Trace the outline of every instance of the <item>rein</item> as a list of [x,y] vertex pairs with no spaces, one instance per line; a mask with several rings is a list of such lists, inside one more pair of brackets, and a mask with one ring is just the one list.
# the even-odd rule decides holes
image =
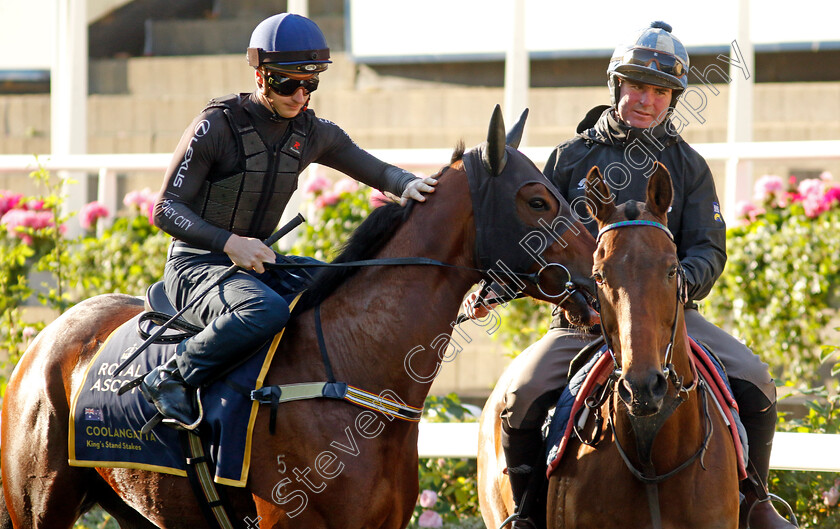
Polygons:
[[[479,273],[484,277],[493,280],[498,280],[502,274],[525,280],[533,284],[545,296],[552,299],[563,298],[563,301],[578,289],[571,280],[571,274],[565,266],[559,263],[549,263],[543,266],[536,273],[515,272],[509,269],[480,268],[455,265],[430,258],[418,257],[398,257],[394,258],[373,259],[336,263],[263,263],[266,269],[324,268],[344,268],[382,266],[435,266]],[[558,267],[563,269],[568,277],[565,283],[565,290],[559,294],[549,294],[541,287],[540,278],[543,273],[551,267]],[[520,283],[515,291],[520,291],[525,287],[524,283]]]

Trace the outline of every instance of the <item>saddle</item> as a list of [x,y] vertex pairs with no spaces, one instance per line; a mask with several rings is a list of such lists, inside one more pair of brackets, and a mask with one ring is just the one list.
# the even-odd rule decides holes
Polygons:
[[[161,426],[145,433],[141,429],[158,411],[145,400],[137,387],[119,395],[120,389],[173,356],[177,343],[201,329],[179,319],[156,340],[121,373],[115,374],[117,366],[134,352],[159,325],[168,320],[176,311],[169,302],[161,282],[148,288],[146,299],[147,309],[122,325],[109,336],[88,366],[84,381],[74,397],[71,408],[70,464],[76,466],[117,467],[149,470],[183,476],[187,476],[187,468],[182,455],[182,438],[177,430]],[[282,337],[282,332],[246,361],[214,383],[198,390],[205,416],[197,432],[207,438],[202,443],[213,466],[216,483],[239,487],[245,486],[250,468],[250,444],[259,404],[250,393],[262,388],[265,374]]]
[[[605,391],[605,384],[613,367],[613,362],[604,344],[599,347],[587,347],[581,352],[586,354],[586,358],[576,358],[570,370],[569,383],[562,393],[553,412],[548,418],[544,428],[547,469],[546,474],[549,478],[559,464],[564,452],[576,430],[575,426],[584,423],[588,417],[587,399],[597,399],[596,395]],[[691,350],[698,373],[709,387],[718,409],[729,427],[738,458],[739,479],[744,479],[747,474],[748,457],[746,432],[738,414],[737,406],[726,379],[726,375],[720,362],[710,351],[701,344],[690,338]]]
[[[70,466],[143,469],[191,478],[198,498],[207,498],[205,509],[209,520],[227,516],[214,483],[237,487],[246,486],[250,468],[251,443],[258,409],[262,403],[271,406],[269,429],[274,434],[279,403],[316,397],[338,399],[397,418],[414,422],[419,421],[423,409],[409,406],[385,394],[375,394],[334,379],[321,330],[319,307],[315,309],[316,326],[328,380],[278,386],[264,386],[264,380],[283,335],[283,331],[244,362],[213,383],[198,390],[204,412],[204,420],[195,431],[179,431],[168,427],[156,428],[144,434],[140,429],[158,412],[135,387],[118,396],[122,388],[173,356],[177,343],[201,330],[183,320],[176,320],[123,371],[116,375],[117,366],[132,355],[161,325],[177,313],[166,295],[163,282],[148,287],[145,300],[146,310],[123,324],[110,335],[88,365],[82,385],[73,397],[70,413],[69,462]],[[289,302],[293,308],[299,294]],[[224,523],[212,523],[221,527],[229,527]]]
[[170,316],[176,314],[177,310],[171,303],[165,291],[164,282],[160,281],[149,286],[146,292],[145,299],[145,307],[147,312],[156,312]]

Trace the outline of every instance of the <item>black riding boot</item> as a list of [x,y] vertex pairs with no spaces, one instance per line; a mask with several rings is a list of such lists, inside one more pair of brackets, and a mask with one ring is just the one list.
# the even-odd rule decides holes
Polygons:
[[507,471],[511,486],[514,504],[514,512],[517,516],[512,521],[510,528],[515,529],[535,529],[540,527],[540,516],[533,509],[542,482],[538,473],[542,471],[542,467],[539,463],[542,457],[543,447],[542,435],[539,429],[520,429],[510,428],[503,420],[501,440],[507,463]]
[[769,500],[767,486],[769,474],[769,463],[777,417],[776,403],[771,403],[757,387],[742,380],[732,379],[732,387],[739,405],[740,417],[747,433],[749,448],[749,460],[755,472],[741,483],[741,492],[745,495],[741,505],[740,528],[761,529],[789,529],[795,526],[779,514]]
[[175,356],[166,363],[153,369],[144,378],[140,386],[141,391],[148,402],[154,404],[160,414],[165,417],[164,422],[174,422],[186,429],[193,429],[197,427],[201,419],[200,406],[196,394],[196,389],[185,382],[178,368]]

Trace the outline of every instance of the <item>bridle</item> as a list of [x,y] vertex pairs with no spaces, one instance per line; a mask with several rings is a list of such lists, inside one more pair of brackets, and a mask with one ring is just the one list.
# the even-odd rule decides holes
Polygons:
[[[663,364],[661,368],[673,390],[673,394],[666,394],[662,408],[654,415],[642,417],[628,416],[636,441],[637,454],[642,469],[637,468],[629,459],[617,436],[613,418],[615,413],[614,400],[608,397],[615,392],[623,372],[617,361],[609,336],[602,322],[601,333],[614,364],[614,369],[600,396],[585,405],[597,406],[596,421],[603,403],[610,401],[607,419],[617,451],[630,472],[645,485],[654,529],[661,529],[662,525],[658,494],[658,484],[676,475],[699,459],[701,465],[705,470],[704,459],[713,431],[713,426],[708,407],[709,391],[704,381],[699,378],[694,362],[690,361],[693,378],[691,385],[683,386],[683,378],[677,374],[672,362],[678,322],[679,310],[686,298],[687,288],[684,269],[677,264],[678,281],[673,322]],[[696,389],[701,397],[705,434],[701,445],[695,453],[675,468],[663,474],[658,474],[652,462],[652,447],[657,434],[667,420],[688,397],[689,393]],[[673,243],[675,238],[666,226],[656,221],[639,219],[621,221],[604,226],[600,229],[596,239],[597,245],[605,233],[618,228],[640,226],[657,228],[665,232]],[[600,305],[600,284],[595,294]]]
[[[667,377],[671,378],[674,368],[671,362],[673,358],[673,347],[677,329],[679,308],[686,296],[687,288],[685,272],[682,266],[678,263],[677,268],[678,282],[674,315],[669,342],[667,346],[662,371]],[[637,226],[648,226],[658,228],[667,234],[672,243],[674,243],[674,236],[666,226],[658,222],[650,220],[639,219],[633,220],[619,221],[605,226],[600,229],[596,238],[596,245],[600,244],[600,240],[605,233],[619,228]],[[622,372],[615,356],[611,341],[602,324],[601,332],[614,364],[614,377],[621,378]],[[600,307],[600,285],[596,290],[596,294]]]
[[[377,266],[434,266],[480,273],[487,287],[494,282],[508,292],[508,301],[522,296],[521,292],[527,285],[522,281],[527,281],[535,286],[541,294],[550,299],[557,304],[562,304],[579,289],[572,281],[571,274],[567,267],[559,263],[548,263],[535,272],[531,273],[519,272],[501,268],[484,268],[456,265],[425,257],[398,257],[394,258],[373,259],[335,263],[302,263],[296,262],[264,263],[265,269],[296,269],[319,268],[353,268]],[[559,267],[567,274],[567,280],[564,284],[564,290],[558,294],[551,294],[545,291],[541,285],[540,280],[541,276],[552,267]],[[517,279],[512,286],[506,281],[496,281],[501,278],[502,274]],[[503,296],[497,296],[500,300]]]
[[[346,268],[378,266],[434,266],[479,273],[482,279],[482,291],[479,299],[483,300],[490,285],[495,283],[501,287],[504,293],[496,292],[496,298],[489,301],[503,303],[524,296],[523,291],[527,286],[526,282],[532,284],[548,300],[557,305],[562,305],[575,293],[579,291],[586,297],[586,289],[579,290],[573,281],[571,273],[567,267],[559,263],[545,263],[538,271],[531,273],[514,270],[500,258],[495,261],[496,266],[480,265],[492,262],[491,257],[483,249],[479,237],[476,238],[474,253],[478,267],[456,265],[425,257],[406,257],[362,260],[358,261],[325,263],[305,263],[289,262],[264,264],[266,269]],[[554,294],[546,291],[541,283],[541,276],[556,266],[566,273],[566,279],[563,283],[564,291]],[[531,227],[531,233],[539,233],[545,235],[546,227]],[[440,176],[453,166],[447,165],[437,172],[435,176]],[[553,233],[554,237],[559,238],[563,234]],[[562,217],[561,211],[558,211],[557,217]],[[469,175],[465,164],[465,172]],[[474,189],[470,189],[471,195]]]

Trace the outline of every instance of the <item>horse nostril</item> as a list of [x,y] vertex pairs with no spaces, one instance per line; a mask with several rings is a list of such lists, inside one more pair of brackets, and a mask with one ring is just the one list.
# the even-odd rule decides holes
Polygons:
[[618,387],[618,391],[620,399],[626,404],[628,405],[632,404],[633,396],[633,391],[631,383],[625,378],[622,378]]
[[650,388],[651,394],[655,401],[663,399],[667,391],[668,383],[666,376],[662,372],[658,371],[652,375],[650,381]]

